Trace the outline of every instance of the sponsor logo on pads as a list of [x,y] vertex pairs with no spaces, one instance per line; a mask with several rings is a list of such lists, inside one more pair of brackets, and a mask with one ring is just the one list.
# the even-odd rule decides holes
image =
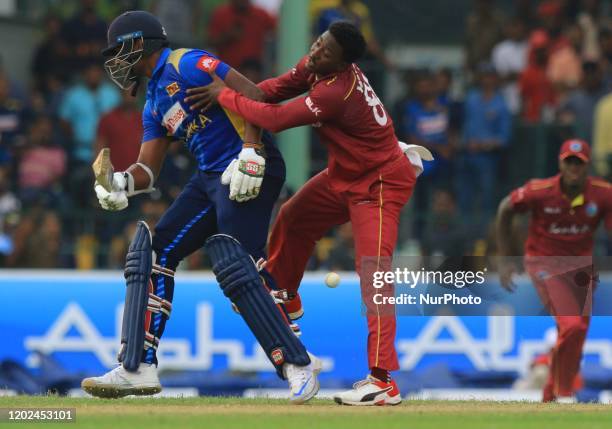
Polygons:
[[282,365],[284,362],[284,357],[281,349],[276,348],[278,349],[274,349],[271,353],[271,357],[273,361],[276,365]]

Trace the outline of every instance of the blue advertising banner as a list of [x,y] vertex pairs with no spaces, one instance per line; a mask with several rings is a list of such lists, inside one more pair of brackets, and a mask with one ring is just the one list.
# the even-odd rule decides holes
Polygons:
[[[50,354],[67,370],[100,373],[115,365],[119,342],[122,308],[125,289],[122,272],[30,271],[5,271],[0,274],[0,299],[4,306],[0,314],[0,359],[13,359],[35,369],[37,365],[34,350]],[[465,317],[431,316],[398,316],[397,346],[402,370],[419,370],[443,361],[453,369],[472,371],[526,371],[534,356],[547,351],[554,341],[555,332],[553,319],[548,317],[481,316]],[[172,314],[160,346],[159,357],[161,368],[182,370],[272,372],[272,367],[239,316],[235,313],[219,289],[212,275],[205,273],[178,273]],[[361,307],[358,278],[352,274],[341,274],[341,283],[336,289],[324,286],[323,275],[309,274],[304,279],[300,290],[306,314],[299,322],[303,332],[302,339],[310,350],[324,359],[326,372],[336,377],[356,379],[367,373],[366,344],[367,334],[365,318]],[[585,350],[587,359],[606,368],[612,368],[612,344],[609,318],[594,317]],[[522,276],[517,280],[519,299],[522,292],[531,299],[537,299],[527,278]],[[612,275],[602,275],[599,290],[610,290]]]

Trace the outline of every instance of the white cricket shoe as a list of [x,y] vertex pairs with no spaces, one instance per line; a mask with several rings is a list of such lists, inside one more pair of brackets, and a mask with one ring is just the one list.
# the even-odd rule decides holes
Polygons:
[[374,405],[396,405],[401,403],[401,395],[394,379],[387,383],[368,375],[367,379],[356,382],[351,390],[338,393],[333,396],[334,401],[339,404],[344,405],[369,406]]
[[294,404],[302,404],[313,398],[319,390],[320,385],[317,377],[322,368],[322,362],[312,354],[308,353],[312,362],[306,366],[298,366],[293,364],[287,363],[283,366],[283,372],[290,386],[290,401]]
[[556,398],[555,402],[556,402],[560,404],[576,404],[577,402],[577,398],[574,396],[560,396]]
[[118,398],[130,395],[152,395],[161,392],[162,388],[157,373],[157,367],[153,364],[141,363],[137,372],[128,372],[120,365],[102,376],[86,378],[81,382],[82,389],[93,396],[104,398]]

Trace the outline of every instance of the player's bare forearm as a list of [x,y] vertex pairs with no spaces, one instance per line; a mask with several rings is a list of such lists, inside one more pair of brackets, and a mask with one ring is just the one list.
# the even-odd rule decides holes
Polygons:
[[219,78],[213,71],[211,72],[212,82],[205,86],[186,89],[187,96],[184,101],[189,104],[191,110],[207,110],[213,106],[217,101],[218,94],[226,86],[247,97],[254,100],[260,101],[264,100],[265,94],[259,87],[233,68],[228,71],[224,81]]
[[248,122],[256,126],[275,132],[298,126],[313,124],[324,119],[318,117],[320,111],[310,110],[307,106],[305,97],[293,100],[283,105],[276,105],[264,103],[251,99],[230,88],[212,70],[211,75],[213,81],[209,85],[187,90],[188,95],[185,99],[192,110],[201,108],[205,110],[215,102],[241,116]]
[[511,201],[510,196],[506,196],[499,205],[497,218],[496,231],[499,258],[498,261],[498,269],[501,286],[509,292],[513,292],[517,288],[513,281],[513,274],[518,270],[514,260],[507,256],[512,256],[513,250],[510,243],[511,239],[511,230],[513,217],[515,213]]
[[512,207],[510,196],[506,196],[499,205],[497,214],[496,229],[498,252],[500,256],[510,256],[512,252],[512,247],[510,244],[512,221],[515,213]]
[[[161,137],[144,142],[141,146],[138,158],[137,163],[146,165],[150,169],[153,174],[154,178],[158,177],[169,146],[172,141],[166,137]],[[142,167],[136,163],[128,167],[127,171],[133,176],[135,189],[145,189],[152,185],[150,176],[147,171]]]
[[262,144],[261,143],[262,129],[259,127],[250,123],[251,122],[245,122],[245,129],[244,144],[250,146],[254,145],[258,146]]
[[245,96],[253,100],[260,101],[264,101],[264,94],[263,90],[259,88],[256,84],[251,81],[234,69],[230,69],[230,70],[227,74],[224,82],[228,87]]

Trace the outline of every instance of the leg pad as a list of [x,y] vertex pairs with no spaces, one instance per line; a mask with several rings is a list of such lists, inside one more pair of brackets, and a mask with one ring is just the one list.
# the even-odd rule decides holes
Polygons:
[[121,336],[121,347],[118,358],[127,371],[136,371],[140,363],[145,341],[145,331],[144,322],[149,300],[149,284],[152,266],[151,234],[146,222],[138,221],[136,232],[127,252],[124,275],[126,280],[126,293]]
[[264,285],[259,273],[255,262],[238,241],[229,235],[217,234],[207,240],[204,247],[211,260],[215,275],[225,296],[229,298],[236,307],[264,350],[282,378],[282,365],[286,362],[301,366],[309,365],[310,360],[305,348],[290,328],[287,320]]

